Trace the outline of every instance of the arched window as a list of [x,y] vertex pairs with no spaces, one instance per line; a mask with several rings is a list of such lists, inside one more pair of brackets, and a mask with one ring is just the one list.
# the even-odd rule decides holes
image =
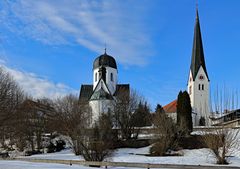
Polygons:
[[95,82],[97,82],[97,73],[95,73]]
[[201,84],[199,84],[199,90],[201,90]]
[[114,81],[113,77],[113,73],[111,73],[110,76],[111,81]]
[[204,84],[202,84],[202,90],[204,90]]

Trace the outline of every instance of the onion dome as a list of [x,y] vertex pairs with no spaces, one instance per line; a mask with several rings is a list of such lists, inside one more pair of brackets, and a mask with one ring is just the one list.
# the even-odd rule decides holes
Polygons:
[[111,56],[106,53],[106,52],[102,55],[101,55],[95,59],[93,65],[93,69],[95,69],[101,67],[101,66],[106,67],[111,67],[117,69],[117,65],[115,59]]

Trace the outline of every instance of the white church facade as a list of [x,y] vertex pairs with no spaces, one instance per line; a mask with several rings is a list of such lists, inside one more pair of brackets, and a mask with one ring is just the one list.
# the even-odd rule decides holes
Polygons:
[[130,85],[128,84],[118,84],[118,73],[116,60],[111,56],[107,54],[105,49],[105,53],[96,58],[93,63],[93,84],[83,85],[81,85],[79,100],[82,101],[87,101],[92,111],[92,124],[97,120],[102,113],[107,113],[114,109],[113,108],[113,107],[115,99],[118,93],[118,91],[123,90],[129,93],[130,89],[129,91]]

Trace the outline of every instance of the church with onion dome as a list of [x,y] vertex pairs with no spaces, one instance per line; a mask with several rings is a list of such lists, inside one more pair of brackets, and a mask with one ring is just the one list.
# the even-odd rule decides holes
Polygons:
[[130,85],[128,84],[118,84],[118,72],[116,60],[111,56],[106,53],[106,49],[105,48],[105,53],[96,58],[93,63],[93,69],[92,74],[93,72],[93,80],[92,84],[87,84],[81,85],[79,100],[82,101],[87,101],[92,111],[92,123],[97,120],[102,113],[106,113],[111,111],[113,109],[113,105],[116,97],[118,93],[118,91],[123,90],[129,92]]

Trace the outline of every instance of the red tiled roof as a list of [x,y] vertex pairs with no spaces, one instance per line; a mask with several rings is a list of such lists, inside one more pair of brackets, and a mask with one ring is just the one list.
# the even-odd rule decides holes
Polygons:
[[177,111],[177,100],[175,100],[170,103],[164,106],[163,108],[166,113],[176,113]]

